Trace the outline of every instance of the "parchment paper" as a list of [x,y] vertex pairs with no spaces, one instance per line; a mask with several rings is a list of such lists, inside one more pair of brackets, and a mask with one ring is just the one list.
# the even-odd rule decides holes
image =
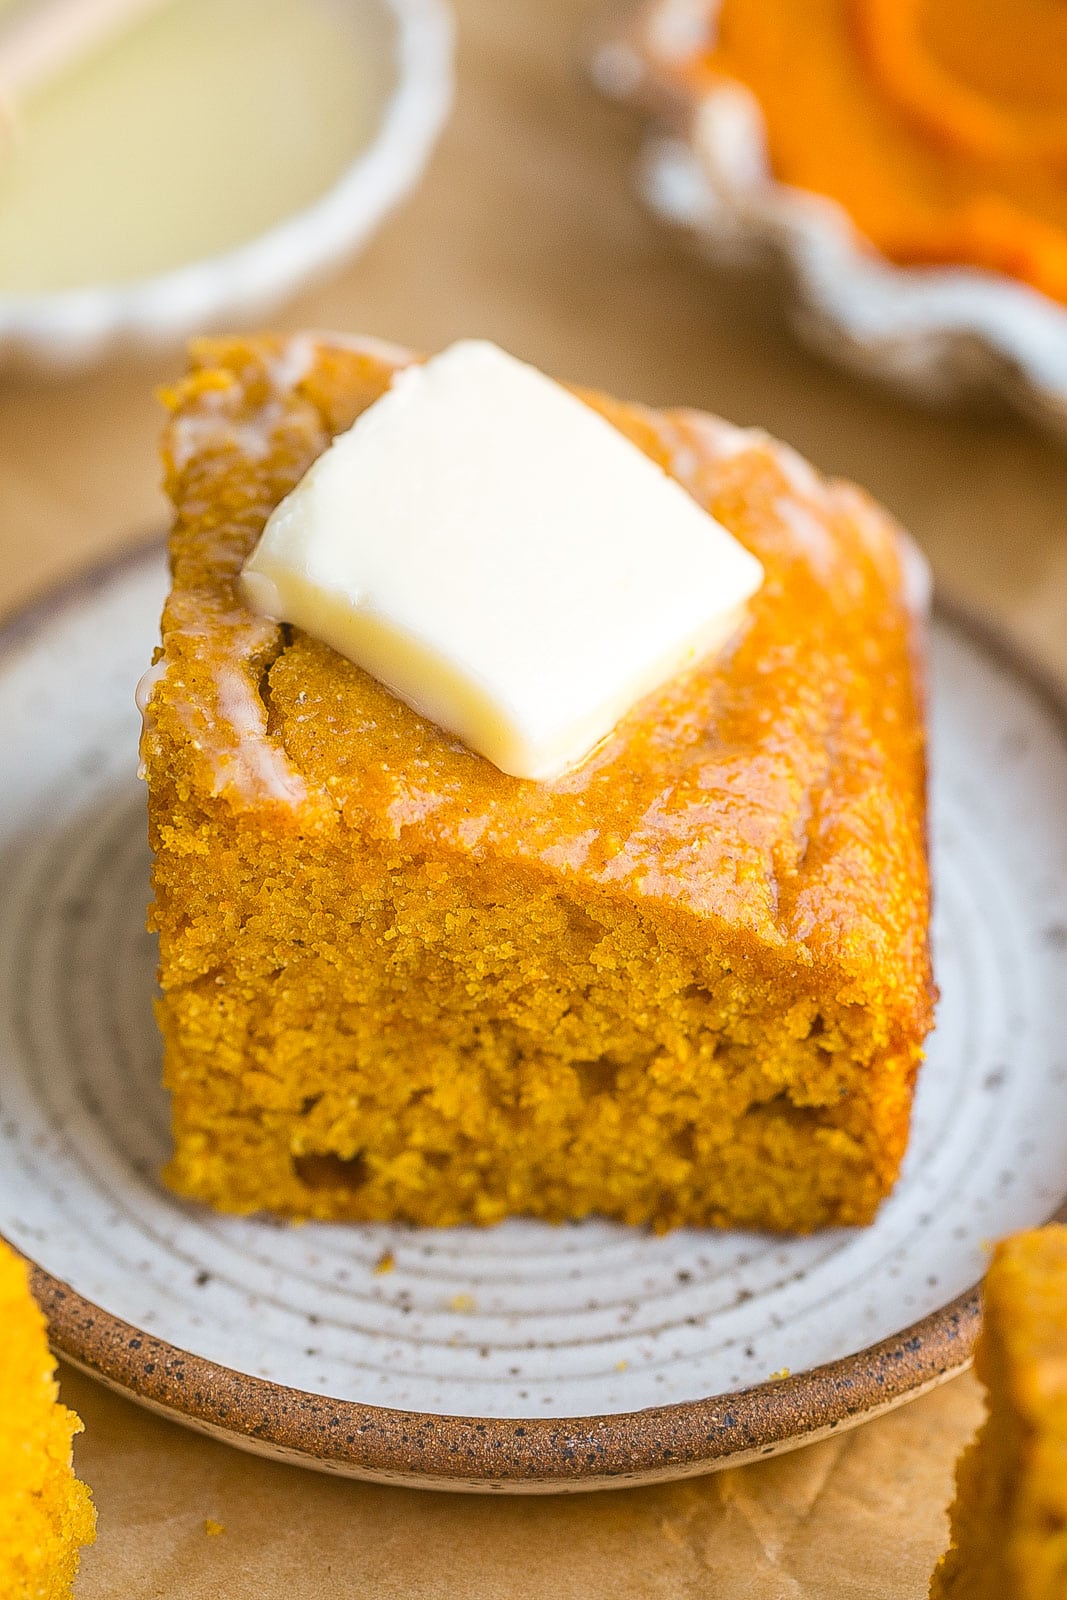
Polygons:
[[967,1375],[883,1419],[814,1446],[758,1465],[657,1488],[549,1498],[488,1498],[410,1491],[339,1480],[253,1458],[162,1421],[71,1372],[64,1374],[63,1398],[81,1412],[88,1432],[78,1441],[78,1467],[94,1487],[99,1510],[100,1542],[84,1559],[77,1600],[363,1600],[676,1600],[920,1600],[944,1540],[953,1458],[982,1415],[977,1385]]

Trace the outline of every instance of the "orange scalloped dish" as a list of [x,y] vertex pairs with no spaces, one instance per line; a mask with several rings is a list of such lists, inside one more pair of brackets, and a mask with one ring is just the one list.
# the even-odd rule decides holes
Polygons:
[[836,199],[868,239],[890,259],[903,264],[964,264],[1004,274],[1067,303],[1067,7],[1060,0],[721,0],[712,41],[679,65],[688,84],[704,86],[726,76],[753,92],[765,117],[770,165],[781,182]]

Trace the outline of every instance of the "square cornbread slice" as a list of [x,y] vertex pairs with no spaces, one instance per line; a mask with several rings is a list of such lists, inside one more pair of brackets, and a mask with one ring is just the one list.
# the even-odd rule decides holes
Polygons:
[[594,1213],[655,1226],[740,1224],[788,1231],[868,1221],[895,1180],[907,1140],[913,1086],[931,1016],[919,605],[915,561],[899,529],[857,489],[822,479],[783,446],[693,412],[659,412],[583,397],[669,471],[763,562],[767,577],[734,644],[641,703],[582,767],[553,783],[508,778],[314,638],[254,616],[240,605],[235,581],[271,510],[410,357],[387,346],[304,337],[202,343],[172,401],[164,458],[176,513],[162,649],[141,688],[162,993],[159,1008],[176,1143],[167,1178],[180,1193],[230,1211],[455,1225],[521,1213],[559,1220]]
[[95,1538],[95,1516],[87,1487],[75,1477],[72,1467],[72,1437],[82,1429],[78,1417],[57,1402],[55,1364],[49,1351],[44,1319],[30,1293],[25,1264],[0,1241],[0,1595],[6,1600],[60,1600],[70,1595],[81,1549]]
[[950,1513],[952,1545],[935,1572],[930,1591],[932,1600],[1061,1600],[1067,1593],[1067,1226],[1055,1225],[1013,1236],[997,1246],[984,1285],[983,1326],[976,1349],[976,1369],[987,1390],[988,1418],[958,1464],[956,1498]]

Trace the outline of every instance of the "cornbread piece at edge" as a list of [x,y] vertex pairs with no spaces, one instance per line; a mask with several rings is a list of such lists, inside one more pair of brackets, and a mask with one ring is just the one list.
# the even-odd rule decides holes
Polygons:
[[7,1246],[0,1242],[0,1595],[5,1600],[59,1600],[70,1595],[81,1549],[95,1538],[95,1516],[87,1488],[73,1475],[71,1438],[82,1429],[78,1417],[58,1403],[54,1363],[48,1348],[44,1319],[30,1295],[25,1265]]
[[523,1213],[557,1220],[596,1213],[657,1227],[740,1224],[788,1231],[868,1221],[895,1180],[907,1140],[913,1084],[932,1010],[916,568],[899,529],[856,488],[824,481],[785,447],[691,411],[657,412],[583,396],[676,478],[763,562],[767,578],[733,644],[642,702],[583,766],[550,784],[510,778],[414,712],[326,645],[243,610],[235,581],[270,512],[338,432],[384,391],[406,353],[376,344],[305,337],[200,343],[190,376],[174,391],[164,459],[176,514],[162,650],[141,689],[163,995],[159,1005],[176,1145],[167,1178],[179,1192],[230,1211],[450,1225]]
[[988,1418],[958,1464],[956,1498],[950,1514],[952,1545],[934,1573],[930,1600],[1062,1600],[1067,1593],[1067,1227],[1055,1225],[1015,1236],[997,1246],[985,1283],[983,1326],[976,1349],[976,1369],[988,1392]]

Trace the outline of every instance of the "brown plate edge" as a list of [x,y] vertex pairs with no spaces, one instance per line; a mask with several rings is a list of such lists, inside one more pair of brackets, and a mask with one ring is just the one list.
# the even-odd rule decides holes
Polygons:
[[251,1451],[342,1475],[444,1490],[544,1493],[631,1486],[691,1476],[777,1454],[867,1420],[946,1381],[968,1366],[980,1320],[980,1291],[976,1288],[889,1340],[832,1363],[741,1392],[626,1413],[564,1418],[484,1418],[412,1412],[331,1399],[244,1374],[190,1354],[103,1311],[31,1262],[31,1287],[47,1318],[55,1352],[110,1387],[176,1420]]
[[[775,1455],[860,1424],[919,1396],[962,1372],[970,1364],[981,1318],[981,1284],[889,1338],[831,1363],[734,1393],[624,1413],[563,1418],[480,1418],[406,1411],[325,1397],[241,1373],[171,1345],[103,1310],[11,1246],[30,1264],[31,1288],[48,1321],[51,1345],[59,1356],[108,1387],[162,1415],[250,1452],[344,1476],[444,1491],[546,1493],[626,1487],[693,1476]],[[95,563],[0,620],[0,658],[60,612],[84,602],[124,572],[161,555],[161,541],[153,537]],[[935,610],[1028,684],[1067,734],[1067,696],[1055,677],[1002,628],[966,601],[938,592]],[[1067,1220],[1066,1202],[1049,1220]]]

